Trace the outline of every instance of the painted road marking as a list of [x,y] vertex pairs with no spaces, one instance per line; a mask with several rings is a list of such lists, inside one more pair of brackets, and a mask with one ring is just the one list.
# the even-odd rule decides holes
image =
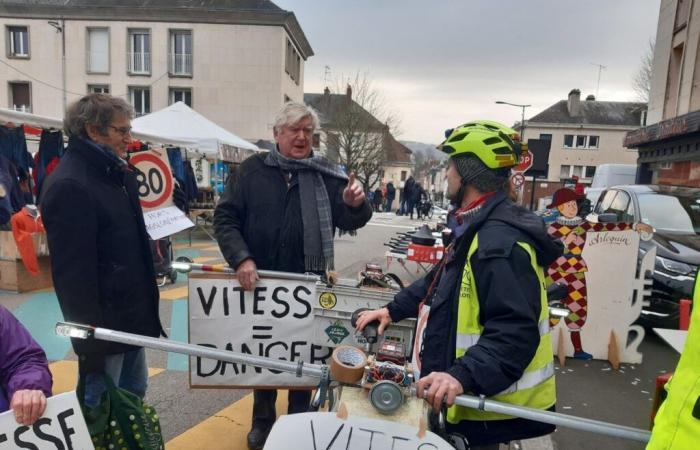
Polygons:
[[[52,393],[55,395],[66,392],[73,391],[76,389],[78,378],[78,362],[71,360],[63,360],[51,363],[49,366],[53,379]],[[148,375],[151,377],[163,372],[166,369],[156,368],[148,368]]]
[[[188,307],[187,300],[174,300],[172,306],[171,319],[169,336],[171,340],[188,343]],[[183,371],[189,370],[189,357],[186,355],[168,352],[167,367],[168,370]]]
[[33,337],[45,351],[47,358],[51,361],[64,359],[71,347],[70,340],[56,335],[55,330],[56,323],[64,320],[55,292],[50,291],[48,292],[40,292],[34,294],[26,301],[12,311],[15,316],[29,331]]
[[180,287],[172,288],[160,291],[160,300],[173,300],[187,298],[188,296],[188,286],[182,286]]
[[220,257],[215,257],[202,256],[194,258],[194,262],[200,264],[205,264],[215,262],[224,264],[224,260]]
[[387,227],[391,228],[410,229],[414,229],[418,226],[412,226],[392,225],[374,222],[369,222],[365,225],[372,226]]
[[[253,395],[249,394],[184,432],[166,443],[166,450],[186,450],[199,449],[216,450],[247,449],[246,435],[250,430],[252,420],[252,413]],[[279,389],[276,404],[276,408],[279,415],[287,410],[287,399],[288,391]]]

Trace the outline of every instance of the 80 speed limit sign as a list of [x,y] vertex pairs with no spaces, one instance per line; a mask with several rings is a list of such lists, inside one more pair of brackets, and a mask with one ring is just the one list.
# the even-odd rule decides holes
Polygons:
[[173,186],[172,174],[167,160],[151,150],[133,155],[130,160],[131,164],[136,167],[137,171],[138,192],[141,205],[144,210],[163,208],[173,204],[172,200]]

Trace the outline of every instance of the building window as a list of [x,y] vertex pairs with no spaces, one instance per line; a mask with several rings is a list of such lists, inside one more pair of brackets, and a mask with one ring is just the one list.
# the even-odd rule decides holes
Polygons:
[[8,26],[7,30],[8,56],[15,58],[29,58],[29,45],[28,26]]
[[141,116],[150,113],[150,88],[146,87],[129,87],[129,99],[131,103],[135,110],[136,116]]
[[570,178],[571,165],[563,165],[561,166],[560,167],[560,173],[559,178],[562,179]]
[[109,85],[103,84],[89,84],[87,88],[88,93],[90,94],[95,93],[104,94],[108,94],[110,93],[110,89]]
[[15,111],[30,112],[32,111],[31,104],[31,84],[28,82],[9,82],[9,107]]
[[551,141],[552,139],[552,134],[540,134],[539,137],[540,140],[546,140]]
[[592,136],[588,136],[588,139],[587,148],[598,148],[599,144],[599,136],[598,136],[590,135]]
[[300,83],[300,73],[301,59],[296,49],[289,39],[285,42],[287,43],[285,61],[285,71],[292,79],[297,85]]
[[574,137],[573,135],[564,135],[564,148],[571,148],[573,147]]
[[170,30],[169,65],[169,71],[170,75],[179,76],[192,76],[193,70],[192,64],[193,60],[192,32],[189,30]]
[[576,165],[574,166],[573,167],[573,171],[572,176],[575,176],[581,178],[583,174],[583,166],[580,166]]
[[405,181],[407,177],[407,171],[401,171],[401,181]]
[[170,88],[169,95],[169,104],[173,104],[177,102],[184,102],[187,106],[192,107],[192,92],[191,88]]
[[150,54],[150,30],[128,30],[127,66],[129,74],[144,75],[150,75],[151,71]]
[[109,30],[105,28],[87,28],[87,73],[109,73]]
[[595,174],[596,168],[596,166],[585,166],[585,171],[584,178],[593,178]]
[[586,136],[584,135],[577,135],[576,138],[576,148],[585,148],[586,146]]

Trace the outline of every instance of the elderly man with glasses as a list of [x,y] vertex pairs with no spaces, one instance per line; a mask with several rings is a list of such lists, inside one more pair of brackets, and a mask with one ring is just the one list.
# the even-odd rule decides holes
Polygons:
[[[46,180],[40,207],[47,232],[55,288],[64,317],[68,321],[93,325],[158,338],[163,332],[159,316],[159,296],[148,238],[137,191],[136,173],[125,159],[129,142],[133,109],[124,100],[104,94],[89,94],[71,105],[66,113],[64,127],[69,140],[65,155],[56,169]],[[79,358],[80,380],[85,386],[84,404],[91,408],[97,406],[105,389],[104,375],[110,376],[116,385],[141,397],[145,395],[148,377],[144,349],[125,345],[95,340],[76,340],[72,345]]]
[[[233,174],[215,211],[214,224],[217,239],[223,255],[230,266],[236,269],[237,279],[245,290],[253,289],[258,278],[257,269],[302,273],[306,272],[319,273],[334,269],[334,254],[333,239],[336,228],[346,231],[354,230],[366,225],[373,212],[353,174],[347,176],[338,166],[312,151],[313,135],[319,124],[317,113],[306,105],[288,101],[274,119],[273,133],[277,146],[269,152],[249,157]],[[275,401],[277,393],[273,390],[254,390],[252,429],[246,438],[250,450],[262,449],[276,417]],[[288,413],[306,412],[309,406],[310,391],[291,391],[289,395]]]

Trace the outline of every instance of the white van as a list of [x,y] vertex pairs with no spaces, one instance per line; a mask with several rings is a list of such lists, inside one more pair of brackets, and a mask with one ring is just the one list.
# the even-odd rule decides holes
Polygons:
[[585,190],[586,196],[590,201],[592,207],[594,207],[602,191],[609,187],[619,185],[635,184],[637,166],[632,164],[602,164],[597,167],[591,185]]

